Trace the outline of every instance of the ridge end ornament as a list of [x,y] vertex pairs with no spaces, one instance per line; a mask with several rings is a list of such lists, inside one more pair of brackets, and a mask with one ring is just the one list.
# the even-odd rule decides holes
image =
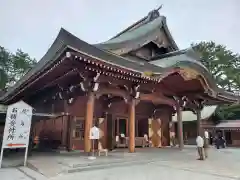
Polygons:
[[144,71],[142,74],[143,77],[148,77],[148,78],[152,77],[154,73],[151,71]]
[[66,57],[69,58],[71,57],[71,53],[70,52],[66,52]]

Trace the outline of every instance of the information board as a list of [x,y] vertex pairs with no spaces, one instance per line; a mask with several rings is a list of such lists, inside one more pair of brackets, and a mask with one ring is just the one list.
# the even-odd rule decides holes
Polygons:
[[5,125],[2,144],[1,153],[0,165],[1,167],[3,153],[3,149],[10,148],[12,149],[17,148],[26,148],[25,159],[26,162],[27,151],[29,142],[30,128],[31,128],[32,112],[32,107],[22,101],[20,101],[16,103],[8,106],[6,117]]
[[100,134],[99,129],[100,128],[98,128],[95,126],[91,128],[90,131],[90,139],[99,139]]

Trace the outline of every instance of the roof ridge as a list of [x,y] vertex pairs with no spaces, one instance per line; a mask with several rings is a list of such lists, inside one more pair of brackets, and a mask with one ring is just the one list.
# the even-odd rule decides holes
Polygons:
[[[118,37],[123,34],[136,28],[142,26],[142,25],[150,22],[159,17],[160,17],[160,15],[159,11],[162,7],[162,5],[160,6],[156,9],[151,10],[148,14],[148,15],[142,18],[136,22],[129,26],[125,29],[121,31],[116,35],[109,39],[110,40]],[[144,22],[145,21],[147,22]]]

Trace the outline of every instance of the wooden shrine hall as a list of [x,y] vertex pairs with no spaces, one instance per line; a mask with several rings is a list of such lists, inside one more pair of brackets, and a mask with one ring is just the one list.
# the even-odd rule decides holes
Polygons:
[[[128,139],[127,146],[130,152],[135,152],[135,146],[141,145],[138,140],[146,134],[152,143],[152,147],[169,146],[171,133],[177,131],[179,147],[183,149],[182,120],[182,111],[191,110],[197,114],[198,122],[201,118],[201,109],[206,105],[216,105],[222,103],[239,103],[240,97],[218,88],[212,76],[206,67],[201,63],[200,58],[192,49],[180,50],[176,44],[167,27],[166,18],[160,14],[158,10],[153,10],[146,16],[107,41],[99,44],[90,44],[81,40],[62,28],[53,44],[39,62],[26,75],[4,94],[0,98],[0,103],[7,105],[22,100],[34,107],[36,112],[53,114],[58,115],[48,120],[43,118],[32,123],[32,136],[38,136],[40,141],[46,137],[56,144],[56,148],[63,148],[68,150],[81,149],[88,153],[91,149],[91,142],[89,138],[89,129],[95,125],[99,127],[101,134],[100,141],[103,147],[112,150],[116,145],[116,136],[123,134]],[[172,125],[172,116],[177,112],[177,130]],[[202,130],[199,122],[199,131]]]

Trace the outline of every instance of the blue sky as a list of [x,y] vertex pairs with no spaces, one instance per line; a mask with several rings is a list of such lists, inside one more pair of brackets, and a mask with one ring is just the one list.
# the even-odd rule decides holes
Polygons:
[[168,26],[177,44],[182,48],[187,48],[193,42],[198,42],[204,40],[212,40],[225,45],[230,49],[236,52],[240,53],[240,19],[240,0],[203,0],[199,1],[189,0],[144,0],[140,1],[134,0],[123,0],[119,1],[107,0],[95,1],[97,0],[73,0],[69,1],[63,0],[53,0],[49,1],[45,0],[40,1],[34,0],[1,0],[0,13],[0,44],[12,52],[19,48],[28,53],[33,57],[40,59],[47,50],[53,41],[61,27],[63,27],[83,40],[90,43],[95,43],[107,40],[117,33],[141,18],[145,16],[148,12],[162,4],[163,8],[160,11],[161,14],[167,17]]

